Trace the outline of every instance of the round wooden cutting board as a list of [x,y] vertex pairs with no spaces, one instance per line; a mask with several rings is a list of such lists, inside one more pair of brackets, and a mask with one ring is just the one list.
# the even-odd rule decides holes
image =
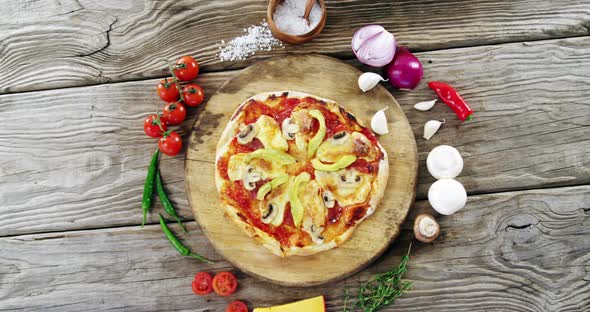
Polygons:
[[[358,89],[357,80],[361,72],[352,66],[333,58],[317,55],[301,55],[297,56],[284,56],[261,62],[242,70],[219,88],[199,114],[193,127],[187,152],[186,169],[186,186],[188,198],[194,214],[204,232],[218,252],[239,269],[247,273],[273,283],[291,286],[311,286],[341,279],[360,270],[384,252],[394,238],[399,234],[400,228],[414,199],[417,173],[417,150],[413,134],[405,115],[391,94],[381,85],[366,93]],[[370,119],[377,110],[390,106],[386,112],[390,133],[379,138],[389,156],[390,174],[384,198],[374,213],[360,224],[347,242],[339,247],[307,257],[296,256],[283,258],[274,255],[244,233],[224,215],[214,181],[214,161],[217,143],[234,110],[248,98],[258,93],[284,90],[299,91],[334,100],[351,112],[366,126],[370,125]]]

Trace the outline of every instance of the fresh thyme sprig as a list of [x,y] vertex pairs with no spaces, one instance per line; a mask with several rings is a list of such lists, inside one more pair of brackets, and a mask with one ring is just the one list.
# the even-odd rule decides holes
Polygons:
[[[394,303],[403,293],[411,288],[412,282],[406,280],[402,280],[403,275],[407,270],[407,264],[409,260],[409,255],[411,248],[410,244],[407,254],[403,256],[399,265],[395,268],[389,271],[375,275],[361,285],[358,290],[358,297],[352,306],[360,309],[365,312],[375,312],[387,305]],[[346,290],[344,306],[344,312],[350,311],[347,306],[350,296]]]

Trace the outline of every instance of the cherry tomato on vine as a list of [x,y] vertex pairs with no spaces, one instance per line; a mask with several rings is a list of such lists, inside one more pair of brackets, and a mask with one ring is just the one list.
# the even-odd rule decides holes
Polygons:
[[212,292],[212,277],[209,273],[205,272],[200,272],[196,274],[192,283],[192,288],[193,292],[197,295],[205,295]]
[[159,139],[158,144],[160,151],[169,156],[173,156],[179,153],[182,148],[182,140],[180,136],[174,131],[166,132],[163,137]]
[[237,285],[237,279],[232,273],[228,272],[221,272],[217,274],[213,279],[213,283],[212,287],[217,294],[221,296],[228,296],[232,294],[236,291]]
[[181,123],[185,120],[186,115],[186,111],[185,107],[182,103],[178,102],[174,102],[168,104],[164,107],[162,115],[170,125],[177,125]]
[[194,79],[198,76],[199,70],[199,65],[197,61],[191,56],[184,56],[179,58],[174,66],[174,73],[177,78],[182,81],[189,81]]
[[172,78],[166,78],[162,80],[161,80],[157,87],[157,93],[161,99],[167,102],[173,102],[177,101],[180,97],[180,94],[178,89]]
[[204,94],[202,89],[199,85],[195,84],[189,84],[183,87],[183,92],[184,102],[186,105],[194,107],[199,105],[203,102]]
[[[162,133],[167,130],[167,122],[165,118],[161,116],[155,115],[157,114],[152,114],[147,117],[144,121],[144,131],[149,137],[155,138],[162,137]],[[159,127],[161,123],[161,128]]]
[[232,302],[227,306],[226,311],[227,312],[248,312],[248,308],[246,304],[244,302],[237,300]]

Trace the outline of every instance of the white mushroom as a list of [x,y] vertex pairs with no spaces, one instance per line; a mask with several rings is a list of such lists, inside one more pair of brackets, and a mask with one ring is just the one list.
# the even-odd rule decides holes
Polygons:
[[344,143],[348,138],[349,134],[347,132],[343,131],[342,132],[336,133],[332,138],[332,143],[335,145],[340,145]]
[[440,228],[434,217],[428,214],[419,214],[415,220],[414,225],[414,232],[416,239],[422,242],[427,243],[434,241],[438,237],[440,233]]
[[338,185],[341,187],[355,187],[359,184],[361,180],[361,176],[356,173],[357,172],[350,170],[348,170],[344,172],[340,172],[340,175],[338,181]]
[[426,161],[428,170],[432,176],[438,179],[452,179],[458,176],[461,172],[463,168],[463,160],[458,150],[452,146],[442,145],[435,148],[429,153]]
[[261,174],[259,172],[255,171],[253,167],[249,166],[244,170],[244,173],[242,179],[243,184],[245,189],[248,190],[254,190],[256,187],[256,182],[260,181],[262,178]]
[[291,140],[295,139],[295,134],[300,131],[299,130],[299,125],[292,123],[292,118],[286,118],[282,123],[282,133],[284,138],[288,140]]
[[467,195],[465,189],[461,183],[453,179],[440,179],[431,185],[428,194],[428,199],[433,209],[439,213],[445,215],[451,215],[464,207],[467,200]]
[[276,204],[272,202],[270,202],[265,204],[261,204],[261,221],[265,224],[269,224],[274,218],[277,214],[278,208]]
[[318,226],[312,224],[310,228],[309,233],[311,237],[313,242],[316,244],[321,244],[323,243],[325,238],[324,237],[322,234],[324,227]]
[[258,126],[255,124],[251,124],[247,125],[241,124],[239,130],[240,128],[240,131],[237,135],[237,139],[238,143],[243,145],[249,143],[254,139],[258,132]]
[[328,190],[324,190],[322,194],[322,199],[327,209],[328,208],[333,208],[335,205],[335,201],[334,196],[332,192]]

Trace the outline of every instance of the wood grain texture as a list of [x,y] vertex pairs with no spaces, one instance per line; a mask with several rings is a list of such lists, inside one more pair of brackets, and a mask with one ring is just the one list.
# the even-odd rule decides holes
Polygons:
[[[323,284],[339,280],[360,270],[384,252],[391,242],[399,233],[408,211],[414,200],[417,175],[417,153],[415,140],[409,124],[399,105],[387,90],[381,86],[374,89],[370,97],[363,94],[356,84],[342,84],[342,81],[355,81],[362,72],[350,65],[330,57],[311,54],[275,58],[259,63],[241,71],[225,83],[211,98],[196,124],[189,140],[186,165],[186,180],[187,196],[194,214],[204,232],[218,252],[240,270],[276,284],[294,286],[307,286]],[[333,100],[355,116],[361,124],[368,126],[375,111],[385,106],[389,107],[388,112],[394,117],[388,126],[395,135],[383,135],[380,141],[388,156],[389,177],[383,198],[373,214],[358,226],[349,240],[340,247],[305,257],[294,256],[280,259],[242,231],[225,216],[215,184],[215,164],[206,160],[216,153],[217,144],[231,117],[241,104],[254,95],[265,92],[284,90],[302,92]],[[202,120],[219,120],[216,127],[207,127],[211,137],[218,140],[200,140]],[[376,108],[374,102],[380,103],[382,107]]]
[[[505,193],[470,197],[466,208],[453,216],[439,217],[442,233],[438,240],[431,244],[414,243],[406,278],[415,282],[411,290],[385,311],[590,311],[590,220],[590,186]],[[190,284],[195,272],[202,271],[216,272],[233,269],[228,263],[221,260],[193,222],[187,223],[191,234],[185,241],[194,250],[217,261],[214,265],[200,264],[193,259],[183,258],[171,247],[157,225],[151,225],[142,230],[136,227],[28,235],[0,238],[0,311],[138,311],[223,311],[228,302],[237,299],[246,300],[251,307],[278,304],[322,294],[326,296],[328,311],[342,311],[345,288],[353,289],[373,274],[385,271],[398,263],[412,236],[411,229],[413,216],[430,210],[423,200],[417,203],[404,227],[401,243],[396,243],[375,265],[344,281],[314,288],[290,288],[271,285],[237,272],[240,285],[238,291],[227,299],[213,295],[198,297],[191,293]],[[179,234],[179,226],[171,225],[172,229]]]
[[[412,93],[395,91],[394,95],[406,113],[416,135],[420,160],[418,197],[422,199],[433,180],[426,171],[424,162],[427,152],[437,145],[448,144],[457,147],[465,158],[465,167],[459,179],[471,194],[517,189],[586,184],[590,183],[590,138],[588,134],[590,123],[590,37],[520,43],[419,53],[425,67],[425,80],[440,79],[455,85],[475,109],[475,120],[461,125],[448,108],[440,103],[428,113],[414,111],[410,106],[417,102],[434,98],[434,94],[422,85]],[[143,118],[161,104],[154,91],[157,80],[141,81],[0,96],[0,235],[139,224],[141,194],[145,172],[156,141],[146,137],[142,130]],[[162,157],[163,180],[182,216],[192,218],[184,190],[183,154],[173,157]],[[217,140],[208,129],[221,121],[214,118],[203,119],[202,109],[190,110],[190,117],[180,128],[185,140],[192,124],[197,121],[195,128],[201,135],[198,140]],[[204,74],[197,80],[209,95],[235,72]],[[447,119],[447,123],[428,143],[421,138],[423,125],[428,119]],[[150,222],[158,222],[152,215]]]
[[36,90],[70,86],[78,86],[165,76],[161,58],[174,58],[186,54],[197,55],[205,71],[241,68],[261,58],[289,52],[298,53],[317,52],[344,57],[352,57],[349,45],[352,33],[364,24],[381,24],[395,33],[400,44],[407,45],[414,50],[427,50],[542,39],[589,35],[590,7],[588,1],[571,0],[551,1],[518,0],[514,1],[490,0],[403,1],[341,0],[328,1],[328,21],[323,33],[313,41],[303,46],[286,48],[277,52],[263,53],[247,62],[221,63],[216,58],[220,40],[229,40],[241,34],[244,27],[260,22],[265,16],[267,0],[228,0],[224,1],[182,0],[149,1],[137,0],[60,0],[39,0],[35,1],[3,1],[0,7],[0,78],[0,93]]

